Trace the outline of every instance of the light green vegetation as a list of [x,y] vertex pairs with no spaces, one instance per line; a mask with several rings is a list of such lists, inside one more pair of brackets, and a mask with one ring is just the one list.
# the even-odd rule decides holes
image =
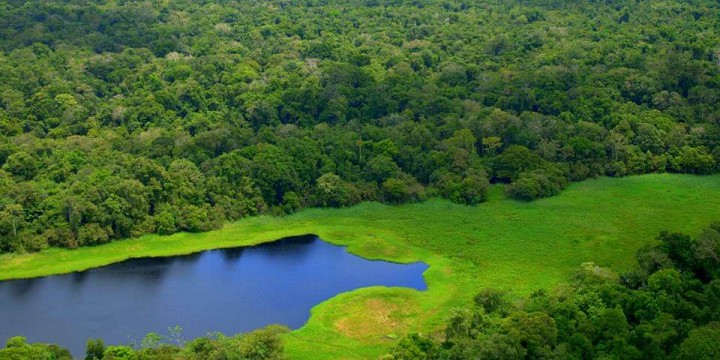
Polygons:
[[425,274],[429,290],[425,292],[404,289],[368,288],[342,294],[315,307],[309,322],[302,328],[286,336],[286,348],[291,358],[322,359],[378,357],[399,335],[424,329],[439,329],[451,308],[466,304],[479,289],[486,287],[509,289],[516,298],[540,288],[550,288],[568,279],[583,262],[593,262],[620,271],[632,267],[636,250],[643,245],[654,243],[656,235],[662,230],[696,233],[712,221],[720,219],[720,176],[701,177],[663,174],[612,179],[604,178],[574,184],[558,196],[527,203],[504,199],[500,186],[493,187],[489,202],[470,207],[439,200],[394,207],[375,203],[366,203],[347,209],[311,209],[283,218],[263,217],[251,218],[227,225],[221,230],[198,234],[177,234],[170,236],[151,236],[116,242],[104,246],[68,250],[50,249],[37,254],[5,255],[0,258],[0,279],[38,276],[84,269],[107,264],[131,257],[187,254],[205,249],[256,244],[292,235],[315,233],[329,242],[348,246],[349,251],[371,259],[382,259],[400,262],[423,261],[431,265]]

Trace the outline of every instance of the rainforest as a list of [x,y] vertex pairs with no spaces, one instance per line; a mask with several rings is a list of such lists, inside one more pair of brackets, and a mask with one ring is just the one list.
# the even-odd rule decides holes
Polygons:
[[[134,342],[104,341],[102,329],[91,339],[83,339],[85,359],[681,359],[720,358],[720,175],[720,11],[717,1],[541,0],[313,0],[169,1],[1,0],[0,5],[0,279],[4,282],[77,274],[125,261],[195,254],[207,250],[256,246],[288,237],[312,234],[365,259],[407,264],[425,262],[424,287],[380,286],[346,289],[314,304],[305,324],[283,323],[253,330],[239,323],[225,335],[211,327],[189,336],[190,324],[167,323]],[[0,350],[0,359],[67,359],[79,354],[18,332]],[[202,298],[207,289],[198,286],[177,296]],[[52,306],[32,314],[41,323]],[[78,322],[84,321],[82,309],[74,308]],[[262,272],[251,277],[265,282]]]

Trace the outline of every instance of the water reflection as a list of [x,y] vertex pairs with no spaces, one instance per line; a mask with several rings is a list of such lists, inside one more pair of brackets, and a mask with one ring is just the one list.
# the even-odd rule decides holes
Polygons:
[[73,280],[73,285],[80,286],[81,286],[84,281],[88,278],[88,274],[87,270],[82,272],[76,272],[71,274],[72,282]]
[[237,262],[241,257],[243,253],[245,248],[231,248],[229,249],[225,249],[220,252],[223,259],[226,263],[230,263],[231,264]]
[[32,295],[33,289],[41,284],[42,278],[38,279],[26,279],[10,281],[7,285],[9,289],[10,294],[15,300],[21,301]]
[[52,342],[67,347],[79,358],[83,355],[85,343],[88,338],[103,337],[108,344],[127,344],[127,339],[142,339],[147,332],[165,332],[169,326],[180,325],[184,330],[183,337],[188,338],[202,336],[214,330],[229,334],[250,330],[274,323],[285,324],[293,328],[301,327],[307,319],[311,307],[339,293],[362,287],[377,285],[409,287],[424,290],[425,286],[422,275],[427,266],[421,263],[402,265],[379,261],[368,261],[349,254],[342,248],[328,244],[311,235],[286,239],[260,246],[209,251],[186,256],[134,259],[82,272],[36,279],[0,282],[0,341],[16,335],[26,336],[31,341]]

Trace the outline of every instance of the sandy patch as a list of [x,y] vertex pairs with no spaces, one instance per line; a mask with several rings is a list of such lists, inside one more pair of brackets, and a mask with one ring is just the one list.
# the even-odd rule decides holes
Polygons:
[[339,319],[335,322],[335,328],[345,336],[358,339],[359,338],[375,337],[380,336],[389,338],[406,332],[408,327],[407,322],[408,316],[411,312],[412,306],[405,305],[401,307],[397,304],[385,300],[377,299],[369,299],[364,302],[355,313],[346,316]]

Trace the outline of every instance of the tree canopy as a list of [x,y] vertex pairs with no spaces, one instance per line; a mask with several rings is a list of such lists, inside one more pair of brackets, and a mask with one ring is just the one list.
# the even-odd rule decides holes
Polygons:
[[516,304],[511,303],[501,291],[486,289],[476,296],[472,307],[458,309],[450,316],[443,336],[433,337],[413,334],[401,340],[386,356],[387,360],[416,359],[659,359],[713,359],[720,356],[720,263],[715,256],[720,249],[720,223],[714,223],[696,238],[685,234],[662,232],[658,238],[660,245],[641,249],[637,255],[638,264],[635,269],[619,275],[590,263],[584,264],[570,284],[550,291],[539,290]]
[[348,206],[360,201],[407,202],[438,195],[466,205],[485,201],[489,183],[507,183],[506,195],[525,201],[556,194],[570,182],[597,176],[621,176],[654,172],[713,173],[719,170],[720,69],[719,4],[715,1],[572,1],[354,0],[188,1],[48,1],[0,2],[0,166],[0,252],[35,251],[50,246],[74,248],[145,234],[209,230],[229,220],[262,213],[282,215],[310,206]]

